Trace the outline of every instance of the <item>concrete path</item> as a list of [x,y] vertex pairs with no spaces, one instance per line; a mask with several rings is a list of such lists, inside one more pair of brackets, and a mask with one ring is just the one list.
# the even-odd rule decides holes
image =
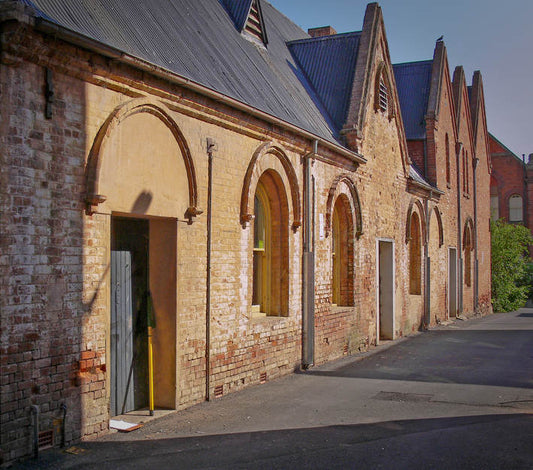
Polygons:
[[185,468],[242,469],[303,468],[373,468],[415,469],[420,468],[533,469],[533,309],[523,309],[517,312],[461,321],[379,347],[366,354],[351,357],[255,387],[148,422],[139,430],[129,433],[114,433],[98,440],[79,444],[82,453],[76,455],[63,453],[57,450],[41,453],[39,461],[29,460],[14,468],[88,469]]

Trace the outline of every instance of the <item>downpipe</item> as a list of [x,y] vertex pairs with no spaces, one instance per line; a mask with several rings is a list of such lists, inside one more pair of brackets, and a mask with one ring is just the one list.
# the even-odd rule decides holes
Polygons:
[[37,405],[30,405],[30,412],[32,417],[33,423],[33,455],[36,460],[39,455],[38,437],[39,433],[39,409]]
[[63,413],[62,425],[61,432],[61,448],[64,448],[66,444],[66,423],[67,411],[67,407],[65,403],[61,403],[60,405],[60,409]]

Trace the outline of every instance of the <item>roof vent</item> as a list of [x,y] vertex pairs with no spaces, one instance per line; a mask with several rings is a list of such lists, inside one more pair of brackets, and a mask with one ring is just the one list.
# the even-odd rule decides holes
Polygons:
[[244,27],[244,31],[265,45],[268,43],[267,38],[259,0],[253,0],[251,4],[250,9],[247,20]]
[[314,38],[328,36],[335,35],[338,33],[337,32],[333,27],[329,26],[324,26],[320,27],[310,28],[308,30],[308,34],[312,37]]

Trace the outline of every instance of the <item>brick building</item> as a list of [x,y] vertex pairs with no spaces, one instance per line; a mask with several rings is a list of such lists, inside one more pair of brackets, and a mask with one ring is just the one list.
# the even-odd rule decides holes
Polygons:
[[[425,87],[409,90],[391,65],[381,8],[375,2],[367,7],[361,31],[341,34],[323,27],[307,34],[263,0],[181,0],[151,3],[149,9],[134,0],[81,1],[21,0],[0,2],[0,104],[2,112],[0,139],[1,449],[7,461],[31,453],[34,426],[55,444],[106,433],[110,417],[149,405],[149,377],[153,377],[155,407],[177,410],[261,382],[404,335],[451,316],[490,308],[489,176],[490,170],[481,76],[477,72],[469,89],[460,67],[451,81],[443,43],[438,42],[433,60],[425,63]],[[407,90],[418,104],[424,125],[413,134]],[[154,362],[150,373],[148,335],[150,331]]]
[[491,178],[490,194],[491,198],[491,219],[496,220],[502,218],[511,223],[518,223],[527,227],[533,232],[533,176],[533,154],[529,155],[527,162],[516,155],[490,133],[489,136],[490,153],[493,167]]

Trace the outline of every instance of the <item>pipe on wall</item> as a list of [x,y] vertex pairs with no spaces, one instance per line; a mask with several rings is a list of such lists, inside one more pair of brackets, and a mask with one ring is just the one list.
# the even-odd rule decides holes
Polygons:
[[457,293],[458,297],[457,302],[457,314],[461,314],[463,311],[463,269],[462,246],[462,216],[461,205],[462,199],[461,176],[461,154],[463,147],[463,142],[457,142],[456,147],[456,163],[457,185],[457,249],[458,261],[459,261],[457,281],[458,286]]
[[304,216],[303,247],[302,273],[303,277],[302,288],[302,367],[305,370],[314,364],[314,308],[315,304],[314,287],[314,253],[311,241],[312,237],[313,222],[312,218],[313,208],[313,201],[311,183],[311,165],[318,152],[318,140],[313,141],[313,151],[303,156],[304,170]]
[[479,282],[478,252],[478,232],[477,199],[477,167],[479,160],[478,158],[474,156],[473,161],[473,191],[474,213],[474,311],[477,312],[478,310]]

